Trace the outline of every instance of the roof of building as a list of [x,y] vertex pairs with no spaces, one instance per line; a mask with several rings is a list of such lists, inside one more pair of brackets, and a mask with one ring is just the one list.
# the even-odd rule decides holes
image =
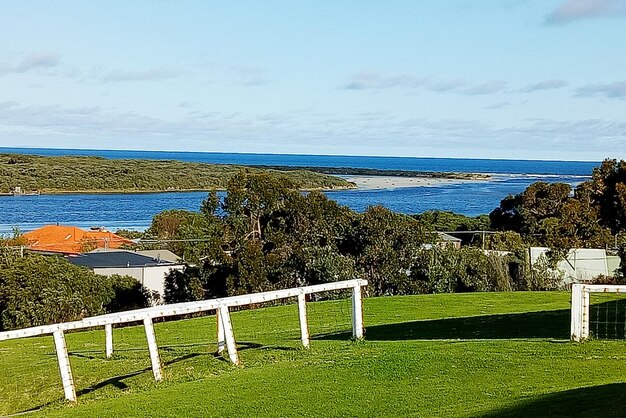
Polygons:
[[445,233],[441,232],[437,232],[438,235],[441,240],[446,241],[456,242],[460,242],[462,241],[461,239]]
[[123,268],[140,267],[163,266],[174,265],[175,263],[157,259],[130,251],[125,251],[113,251],[93,252],[85,254],[81,254],[69,257],[68,261],[75,265],[91,268]]
[[68,254],[77,254],[93,248],[118,248],[124,245],[132,245],[132,241],[108,231],[103,228],[97,228],[87,231],[74,226],[54,225],[47,225],[35,230],[22,234],[29,241],[29,248],[33,250],[49,252],[56,252]]
[[[150,257],[154,259],[161,260],[166,262],[177,263],[182,259],[174,253],[168,250],[158,249],[160,250],[133,250],[134,253]],[[90,251],[90,253],[110,251],[118,251],[120,250],[115,250],[100,248]]]

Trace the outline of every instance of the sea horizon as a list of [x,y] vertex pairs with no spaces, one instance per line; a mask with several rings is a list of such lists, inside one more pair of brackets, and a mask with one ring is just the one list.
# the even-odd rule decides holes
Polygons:
[[509,158],[503,157],[499,158],[453,157],[431,156],[415,156],[368,154],[346,154],[340,153],[336,154],[328,153],[315,154],[309,153],[274,153],[223,151],[193,151],[171,150],[130,149],[116,148],[112,149],[94,148],[36,147],[8,147],[0,146],[0,153],[19,153],[23,151],[30,153],[36,151],[56,152],[67,151],[73,152],[81,151],[92,153],[111,152],[118,153],[156,153],[179,154],[205,154],[228,155],[250,155],[267,156],[328,157],[380,158],[399,159],[427,159],[450,160],[493,161],[545,162],[564,163],[589,163],[600,164],[602,161],[595,160],[591,159],[587,160],[565,159],[519,158]]

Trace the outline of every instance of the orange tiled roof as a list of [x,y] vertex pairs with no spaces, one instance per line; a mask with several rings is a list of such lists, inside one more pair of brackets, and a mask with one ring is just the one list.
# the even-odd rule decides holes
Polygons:
[[30,232],[24,233],[23,236],[28,240],[30,249],[42,251],[57,252],[69,254],[75,254],[92,250],[96,248],[109,248],[113,249],[118,248],[125,244],[133,244],[133,242],[127,239],[106,230],[98,230],[86,231],[80,228],[72,226],[48,225]]

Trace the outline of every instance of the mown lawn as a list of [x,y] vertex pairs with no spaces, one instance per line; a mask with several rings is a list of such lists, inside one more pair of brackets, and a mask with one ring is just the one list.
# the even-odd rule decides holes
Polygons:
[[70,406],[61,400],[63,394],[51,337],[0,343],[0,415],[39,409],[35,415],[58,416],[455,416],[537,416],[624,416],[626,401],[626,343],[622,341],[591,341],[581,344],[569,343],[569,294],[556,292],[451,294],[365,299],[366,341],[349,342],[350,300],[309,303],[310,332],[314,337],[310,350],[300,349],[297,307],[293,305],[232,313],[243,367],[239,369],[215,355],[215,316],[155,324],[165,375],[164,382],[153,382],[142,326],[114,330],[115,356],[108,361],[104,356],[104,332],[97,331],[68,334],[67,338],[79,402]]

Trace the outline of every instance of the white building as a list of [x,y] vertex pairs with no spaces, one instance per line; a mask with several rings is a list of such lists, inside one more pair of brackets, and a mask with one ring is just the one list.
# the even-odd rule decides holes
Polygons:
[[164,277],[172,270],[182,270],[184,266],[183,264],[166,260],[162,258],[156,258],[138,253],[133,251],[117,250],[115,251],[98,251],[70,257],[68,259],[72,264],[89,268],[97,274],[108,276],[115,275],[124,275],[133,277],[149,290],[158,292],[162,298],[164,291]]

